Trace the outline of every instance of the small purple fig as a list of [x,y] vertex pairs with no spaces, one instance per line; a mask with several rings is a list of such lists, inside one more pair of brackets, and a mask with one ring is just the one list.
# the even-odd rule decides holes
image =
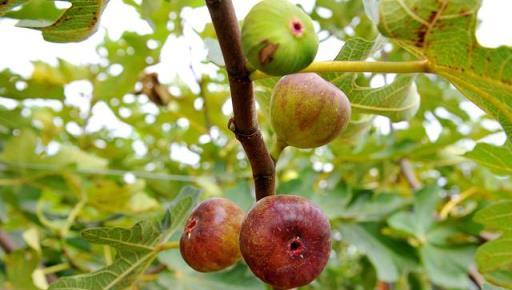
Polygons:
[[238,261],[241,257],[239,247],[239,236],[241,224],[245,215],[238,205],[226,199],[220,198],[212,198],[203,202],[196,207],[186,222],[184,230],[180,240],[180,251],[183,258],[192,268],[200,272],[208,272],[219,271],[232,265]]
[[342,130],[348,125],[351,115],[351,108],[349,100],[341,90],[315,73],[300,73],[283,77],[274,88],[270,104],[270,112],[271,122],[279,143],[301,148],[314,148],[327,144],[339,135]]
[[290,289],[308,284],[316,278],[323,270],[328,260],[331,249],[330,228],[328,220],[319,208],[302,197],[290,195],[272,195],[264,198],[257,202],[243,222],[240,234],[240,248],[244,259],[254,274],[265,282],[279,289]]

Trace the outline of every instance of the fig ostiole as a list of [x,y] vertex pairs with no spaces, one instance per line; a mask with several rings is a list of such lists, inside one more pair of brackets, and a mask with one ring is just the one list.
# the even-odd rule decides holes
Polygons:
[[236,263],[241,257],[239,246],[239,235],[241,226],[245,213],[235,203],[223,198],[213,198],[204,201],[195,208],[185,224],[184,230],[180,240],[180,251],[183,258],[190,267],[200,272],[212,272],[224,269]]
[[278,142],[299,148],[314,148],[327,144],[339,135],[342,130],[348,125],[351,115],[351,106],[348,98],[341,90],[315,73],[299,73],[283,77],[275,86],[270,100],[270,116],[272,125],[277,138]]
[[322,272],[328,260],[331,249],[330,226],[327,218],[318,207],[302,197],[291,195],[272,195],[264,198],[257,202],[243,221],[240,234],[240,247],[243,258],[253,273],[263,281],[278,289],[289,289],[309,284]]
[[244,20],[242,28],[242,48],[251,66],[262,71],[266,74],[280,76],[297,72],[308,66],[315,58],[318,48],[318,39],[313,26],[312,20],[303,10],[287,0],[263,0],[254,6],[250,11]]

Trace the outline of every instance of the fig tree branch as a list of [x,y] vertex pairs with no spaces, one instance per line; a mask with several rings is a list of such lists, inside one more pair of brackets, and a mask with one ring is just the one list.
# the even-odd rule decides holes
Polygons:
[[[427,73],[431,71],[429,62],[426,60],[420,60],[418,61],[388,62],[389,61],[376,61],[372,62],[368,61],[333,61],[315,62],[303,70],[301,72],[314,72],[318,73],[339,72],[362,72],[385,73]],[[260,71],[254,71],[251,75],[251,80],[257,80],[272,77]]]
[[246,60],[241,47],[241,36],[237,18],[234,9],[233,4],[231,0],[206,0],[206,1],[223,55],[229,80],[234,116],[229,125],[230,129],[233,131],[243,147],[251,166],[255,184],[256,198],[260,199],[266,196],[274,194],[275,190],[275,166],[266,146],[258,126],[256,108],[253,90],[253,84],[250,78],[250,72],[246,66]]

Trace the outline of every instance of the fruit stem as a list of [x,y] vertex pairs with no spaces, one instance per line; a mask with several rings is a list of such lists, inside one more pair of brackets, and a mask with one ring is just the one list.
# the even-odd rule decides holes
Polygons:
[[161,244],[156,247],[156,251],[160,252],[163,251],[169,250],[171,249],[175,249],[179,248],[179,242],[175,241],[171,242],[169,242]]
[[[426,60],[420,60],[416,61],[391,62],[385,61],[329,61],[315,62],[300,72],[314,72],[318,73],[341,72],[362,72],[385,73],[430,73],[430,63]],[[258,80],[273,77],[257,70],[251,74],[251,80]]]
[[277,163],[282,152],[288,145],[280,140],[276,138],[276,135],[274,135],[274,141],[271,148],[271,156],[275,164],[276,163]]

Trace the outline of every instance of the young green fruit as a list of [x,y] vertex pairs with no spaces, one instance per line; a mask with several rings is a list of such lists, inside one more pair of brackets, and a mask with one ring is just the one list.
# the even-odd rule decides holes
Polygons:
[[349,100],[342,91],[316,74],[312,73],[301,73],[286,76],[281,79],[275,87],[271,98],[270,111],[271,122],[277,137],[278,142],[300,148],[315,148],[326,144],[333,140],[349,123],[351,115],[351,108]]
[[313,26],[311,18],[300,8],[286,0],[264,0],[254,6],[245,18],[242,28],[242,48],[250,64],[256,68],[270,75],[283,75],[297,72],[308,66],[315,58],[318,48],[318,39]]
[[279,289],[290,289],[308,284],[316,278],[323,270],[328,260],[331,249],[330,230],[329,222],[320,209],[302,197],[290,195],[276,195],[266,197],[257,202],[243,222],[240,234],[240,248],[244,259],[254,274],[265,282]]
[[221,270],[234,264],[240,259],[239,240],[239,236],[241,224],[245,215],[243,211],[234,203],[226,199],[220,198],[212,198],[201,203],[194,209],[187,221],[182,235],[180,241],[180,251],[183,258],[192,268],[200,272],[211,272]]

